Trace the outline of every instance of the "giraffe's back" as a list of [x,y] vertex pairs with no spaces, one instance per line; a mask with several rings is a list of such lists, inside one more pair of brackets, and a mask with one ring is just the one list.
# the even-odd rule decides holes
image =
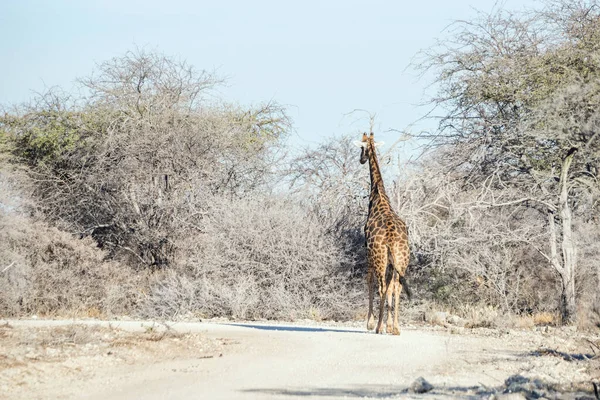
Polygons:
[[403,220],[399,218],[396,214],[391,211],[387,213],[376,213],[369,217],[365,226],[365,235],[367,242],[374,241],[388,246],[398,242],[408,242],[408,234],[407,227]]

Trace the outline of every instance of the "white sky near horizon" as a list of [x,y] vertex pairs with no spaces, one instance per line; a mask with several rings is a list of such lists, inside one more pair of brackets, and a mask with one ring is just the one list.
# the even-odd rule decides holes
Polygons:
[[[431,46],[448,33],[443,30],[455,19],[471,19],[478,10],[488,12],[498,5],[495,0],[371,1],[341,0],[301,1],[211,1],[157,0],[55,1],[1,0],[0,7],[0,106],[28,101],[34,93],[55,86],[73,91],[75,78],[90,76],[98,63],[123,54],[137,47],[185,60],[199,69],[216,70],[219,75],[227,78],[227,86],[220,89],[220,95],[226,100],[246,105],[274,101],[286,106],[293,121],[294,131],[289,140],[292,146],[313,145],[332,136],[369,130],[368,112],[376,115],[375,131],[378,140],[391,144],[401,135],[398,131],[428,129],[435,127],[435,120],[418,121],[430,109],[417,105],[424,101],[431,77],[418,79],[415,71],[407,67],[418,51]],[[535,0],[505,0],[499,6],[513,10],[535,7]]]

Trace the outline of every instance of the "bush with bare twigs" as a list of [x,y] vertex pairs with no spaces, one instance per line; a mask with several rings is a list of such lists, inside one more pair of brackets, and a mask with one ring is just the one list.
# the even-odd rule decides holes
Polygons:
[[[442,112],[438,132],[428,137],[437,149],[435,155],[443,166],[438,173],[452,176],[462,194],[472,194],[463,208],[469,214],[463,222],[468,228],[475,220],[482,228],[480,233],[492,232],[504,224],[502,237],[511,240],[497,250],[509,253],[490,259],[485,248],[474,249],[467,268],[476,269],[483,263],[500,266],[505,263],[513,276],[510,280],[514,292],[519,268],[534,269],[529,275],[535,277],[555,276],[556,300],[564,323],[575,323],[581,300],[595,295],[599,300],[600,270],[581,257],[582,226],[592,224],[598,229],[596,216],[599,193],[597,169],[600,145],[597,133],[600,123],[600,55],[598,45],[600,8],[597,0],[548,1],[533,13],[514,13],[497,7],[490,14],[482,13],[472,20],[458,22],[452,26],[449,36],[437,46],[424,52],[418,68],[435,73],[437,92],[430,101]],[[595,281],[595,293],[590,295],[588,281]],[[492,250],[499,241],[487,234]],[[462,235],[455,235],[458,245],[465,246]]]
[[[68,233],[57,229],[23,211],[26,196],[15,189],[14,178],[6,168],[0,175],[0,186],[3,190],[0,196],[0,315],[13,317],[27,315],[57,315],[88,316],[95,317],[128,314],[139,305],[144,284],[144,274],[137,272],[129,266],[106,260],[106,252],[100,250],[90,238],[81,240]],[[25,178],[19,177],[16,182],[22,182]]]
[[[113,313],[113,308],[96,304],[95,299],[109,297],[107,284],[122,288],[120,293],[134,300],[120,302],[125,313],[156,317],[175,317],[180,315],[229,316],[241,318],[311,317],[318,318],[348,318],[354,314],[363,287],[356,284],[356,256],[350,247],[353,242],[339,241],[329,217],[321,218],[298,199],[274,194],[277,180],[273,166],[278,157],[278,142],[290,125],[283,109],[274,103],[247,109],[206,99],[218,79],[161,55],[142,53],[129,54],[100,65],[98,74],[81,81],[87,91],[86,98],[72,99],[54,90],[38,98],[36,102],[7,114],[0,123],[4,135],[11,137],[15,157],[28,168],[35,208],[52,224],[81,238],[92,238],[103,251],[77,256],[92,243],[87,239],[76,249],[59,230],[48,231],[48,240],[36,238],[42,247],[38,253],[34,247],[28,257],[41,258],[43,263],[29,262],[36,271],[23,271],[25,281],[43,271],[56,280],[56,293],[44,285],[43,296],[57,297],[46,308],[34,305],[9,311],[14,314],[21,312],[58,312],[69,308],[69,298],[79,298],[89,289],[89,306]],[[10,226],[11,236],[22,249],[29,247],[28,234]],[[120,274],[112,276],[116,261],[125,266]],[[91,270],[85,257],[103,266]],[[75,266],[68,260],[69,254],[78,262]],[[90,287],[92,280],[105,283]],[[60,293],[70,287],[68,296]],[[80,304],[73,300],[71,309]]]
[[196,236],[180,239],[177,267],[157,276],[144,311],[146,315],[170,316],[193,313],[205,316],[230,316],[238,318],[322,318],[347,319],[355,316],[356,306],[362,299],[362,278],[358,290],[353,274],[356,261],[349,250],[327,233],[326,226],[294,201],[278,197],[255,197],[246,199],[218,199],[211,204]]
[[226,104],[209,103],[203,99],[219,81],[207,72],[198,73],[187,65],[163,56],[141,52],[128,54],[100,65],[96,75],[81,81],[88,94],[86,98],[72,99],[53,90],[3,118],[0,127],[14,139],[14,153],[29,165],[34,185],[34,195],[42,212],[64,229],[82,236],[90,235],[115,257],[148,266],[161,267],[171,264],[176,245],[172,239],[179,229],[192,227],[202,218],[208,195],[239,196],[265,184],[269,177],[274,150],[272,145],[287,129],[287,118],[279,106],[272,104],[246,109]]

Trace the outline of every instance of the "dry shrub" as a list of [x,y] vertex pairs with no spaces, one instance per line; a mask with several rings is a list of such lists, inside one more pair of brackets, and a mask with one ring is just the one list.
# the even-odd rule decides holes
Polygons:
[[558,321],[559,321],[559,317],[556,313],[544,312],[540,312],[538,313],[534,313],[533,316],[533,321],[536,326],[543,325],[541,326],[552,325],[557,325]]
[[462,311],[459,315],[467,321],[464,327],[473,328],[477,328],[481,327],[486,328],[493,328],[498,326],[501,321],[499,321],[507,316],[496,308],[490,307],[468,306],[469,305],[463,307]]
[[173,317],[178,315],[225,316],[248,319],[261,318],[275,318],[292,319],[297,318],[348,319],[354,317],[355,309],[364,303],[364,280],[356,277],[354,253],[328,233],[323,223],[294,202],[276,197],[257,197],[253,199],[215,200],[198,228],[200,232],[182,239],[178,264],[174,269],[157,275],[143,310],[145,316]]
[[514,318],[514,322],[512,327],[519,329],[531,329],[535,327],[535,320],[533,316],[517,316]]
[[106,254],[98,248],[91,239],[79,240],[42,222],[33,222],[25,216],[0,211],[0,315],[10,317],[35,314],[48,315],[73,315],[96,316],[121,315],[130,313],[139,301],[139,291],[143,282],[142,275],[136,273],[128,267],[104,260]]
[[[401,180],[392,193],[395,207],[408,223],[413,259],[408,270],[408,278],[419,297],[447,308],[458,308],[468,305],[480,308],[491,306],[507,314],[523,317],[544,313],[554,314],[559,307],[560,279],[544,255],[549,252],[549,235],[545,217],[528,204],[513,205],[510,200],[520,197],[521,193],[509,188],[471,188],[462,184],[456,173],[449,173],[433,156],[442,156],[442,151],[430,155],[420,170]],[[579,214],[575,222],[579,249],[576,279],[577,301],[593,321],[593,303],[597,292],[597,258],[600,253],[597,222]]]
[[434,305],[432,305],[426,309],[423,314],[423,320],[428,323],[432,325],[437,325],[446,326],[448,317],[450,314],[446,311],[441,311],[437,309]]
[[559,325],[560,317],[557,312],[539,312],[531,314],[518,314],[504,311],[494,306],[483,306],[475,303],[471,304],[465,304],[455,307],[445,307],[439,304],[424,302],[424,309],[421,314],[424,321],[432,325],[438,325],[447,326],[447,324],[463,326],[467,328],[481,328],[504,329],[516,328],[519,329],[531,329],[537,326],[555,326]]

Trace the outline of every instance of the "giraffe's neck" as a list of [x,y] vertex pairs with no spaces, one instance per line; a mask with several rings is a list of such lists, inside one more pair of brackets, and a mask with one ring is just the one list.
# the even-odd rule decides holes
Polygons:
[[383,181],[380,170],[375,148],[371,143],[371,147],[369,153],[369,161],[371,181],[371,191],[369,201],[369,214],[374,207],[389,206],[389,199],[386,194]]

